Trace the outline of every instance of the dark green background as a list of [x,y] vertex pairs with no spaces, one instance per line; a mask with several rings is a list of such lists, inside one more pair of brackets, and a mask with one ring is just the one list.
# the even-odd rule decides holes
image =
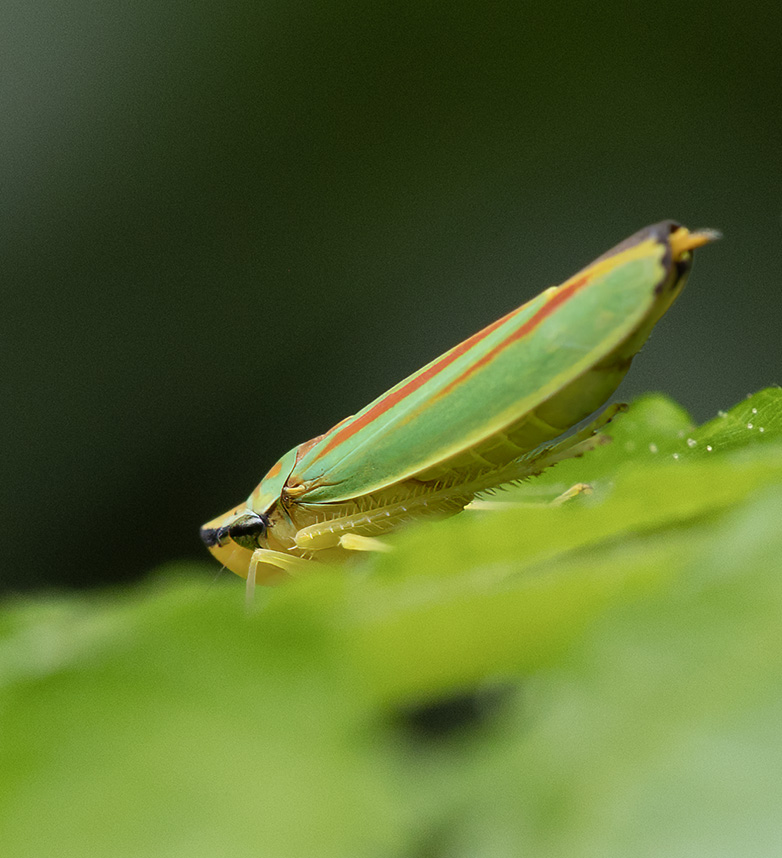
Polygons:
[[243,498],[282,452],[331,425],[452,344],[576,269],[636,229],[665,217],[724,230],[725,241],[701,253],[689,288],[643,352],[620,394],[624,399],[649,389],[668,391],[702,420],[759,387],[779,382],[782,112],[779,63],[782,12],[770,4],[517,3],[77,2],[67,7],[30,0],[4,4],[0,17],[0,275],[3,293],[3,584],[7,588],[126,580],[168,558],[202,554],[197,525]]

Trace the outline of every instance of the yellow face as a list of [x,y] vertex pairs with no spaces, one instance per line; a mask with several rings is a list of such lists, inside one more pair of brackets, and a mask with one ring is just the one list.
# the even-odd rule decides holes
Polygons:
[[230,536],[231,524],[240,519],[242,513],[247,511],[247,507],[242,505],[204,524],[200,531],[201,538],[210,552],[222,565],[241,577],[247,577],[252,550],[238,543]]
[[[254,550],[268,546],[267,531],[270,525],[269,513],[277,504],[286,480],[294,466],[299,448],[293,448],[273,466],[245,502],[202,526],[200,532],[201,538],[212,554],[222,565],[241,577],[247,578],[251,558]],[[272,576],[275,572],[274,567],[265,567]]]

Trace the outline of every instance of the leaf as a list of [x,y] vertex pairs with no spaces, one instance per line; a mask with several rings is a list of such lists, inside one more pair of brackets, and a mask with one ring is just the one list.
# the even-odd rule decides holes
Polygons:
[[659,396],[643,398],[609,428],[615,441],[501,497],[526,501],[583,480],[594,484],[594,493],[557,508],[544,505],[462,515],[400,534],[391,553],[308,576],[259,594],[260,610],[247,617],[238,579],[208,586],[212,567],[164,568],[143,587],[88,597],[51,597],[9,602],[0,611],[0,825],[4,855],[25,856],[327,856],[384,855],[475,856],[778,855],[782,846],[779,812],[782,756],[782,397],[770,388],[697,429],[679,407]]

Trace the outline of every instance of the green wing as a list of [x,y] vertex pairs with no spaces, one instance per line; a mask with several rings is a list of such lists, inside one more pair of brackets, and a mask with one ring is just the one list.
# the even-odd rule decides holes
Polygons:
[[426,481],[483,463],[501,466],[557,437],[600,407],[612,395],[652,328],[682,289],[691,265],[691,250],[714,237],[713,233],[690,233],[672,221],[663,221],[635,234],[560,286],[551,288],[434,360],[324,435],[301,456],[286,484],[303,503],[333,503],[360,497],[411,478]]

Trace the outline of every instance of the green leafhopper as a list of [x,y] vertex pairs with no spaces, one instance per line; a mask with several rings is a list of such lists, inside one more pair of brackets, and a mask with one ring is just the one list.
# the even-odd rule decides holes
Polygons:
[[321,436],[294,447],[276,462],[245,502],[201,528],[202,539],[219,561],[249,582],[270,581],[317,560],[346,556],[354,550],[383,547],[376,539],[409,521],[457,514],[481,492],[535,475],[560,460],[583,454],[601,439],[596,433],[617,410],[608,409],[580,431],[567,435],[569,430],[600,408],[615,390],[654,326],[683,289],[692,264],[693,251],[719,236],[712,230],[691,231],[672,221],[664,221],[637,232],[560,285],[549,289],[460,343]]

